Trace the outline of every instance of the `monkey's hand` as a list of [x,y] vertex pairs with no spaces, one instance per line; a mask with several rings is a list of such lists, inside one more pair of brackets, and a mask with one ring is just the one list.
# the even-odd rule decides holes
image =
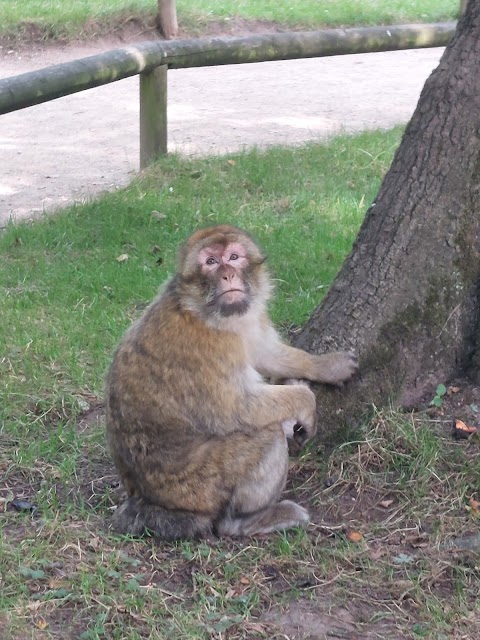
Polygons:
[[287,438],[295,443],[295,448],[300,448],[316,434],[316,403],[314,394],[309,388],[308,383],[300,380],[289,380],[287,384],[298,386],[299,403],[295,417],[284,421],[282,425],[285,434]]
[[289,454],[292,455],[298,454],[309,439],[308,435],[304,428],[294,419],[283,421],[282,425],[288,444]]
[[314,379],[319,382],[340,386],[352,377],[358,369],[358,362],[354,352],[348,352],[338,351],[314,356],[315,362],[314,361],[315,370]]

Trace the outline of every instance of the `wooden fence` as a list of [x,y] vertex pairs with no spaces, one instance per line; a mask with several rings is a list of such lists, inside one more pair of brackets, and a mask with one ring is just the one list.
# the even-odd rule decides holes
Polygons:
[[400,25],[366,28],[336,29],[311,32],[295,32],[232,38],[212,38],[189,40],[146,42],[0,80],[0,115],[136,75],[140,74],[140,166],[145,167],[159,155],[167,152],[167,70],[171,69],[249,63],[269,61],[445,46],[454,34],[456,24],[452,22],[420,25]]

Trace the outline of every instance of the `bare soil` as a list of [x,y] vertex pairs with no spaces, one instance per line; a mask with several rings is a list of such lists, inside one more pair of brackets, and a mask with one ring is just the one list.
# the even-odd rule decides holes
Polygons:
[[[237,151],[254,146],[293,145],[319,140],[336,133],[389,127],[408,121],[416,105],[422,86],[442,54],[442,49],[417,50],[208,68],[169,71],[169,150],[187,154],[215,154]],[[0,117],[0,226],[10,218],[30,218],[64,205],[94,197],[97,193],[126,185],[139,168],[138,101],[138,76],[9,114]],[[109,37],[92,43],[77,43],[46,47],[36,44],[20,49],[10,49],[4,44],[0,49],[0,76],[5,77],[96,54],[125,44],[122,39]],[[243,33],[241,26],[237,25],[232,33]],[[139,39],[145,38],[140,28]]]

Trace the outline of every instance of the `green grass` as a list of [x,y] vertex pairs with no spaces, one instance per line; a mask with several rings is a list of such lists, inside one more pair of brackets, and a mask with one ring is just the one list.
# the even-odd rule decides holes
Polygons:
[[[414,22],[430,22],[456,19],[459,7],[459,0],[421,0],[382,2],[375,0],[345,0],[338,2],[331,0],[291,0],[285,3],[272,0],[187,0],[177,0],[177,10],[180,27],[185,35],[199,35],[209,30],[213,24],[223,23],[227,31],[237,20],[273,22],[287,28],[303,28],[310,29],[351,25],[369,25]],[[49,40],[61,38],[76,39],[112,33],[136,19],[140,38],[143,28],[152,28],[156,9],[155,0],[50,0],[1,0],[1,12],[0,33],[27,43],[32,37]]]
[[[265,247],[278,292],[271,311],[276,322],[285,328],[302,323],[323,296],[348,251],[400,140],[400,129],[384,133],[368,133],[296,149],[273,149],[215,158],[187,159],[171,156],[158,162],[128,188],[35,222],[8,226],[0,236],[0,293],[2,304],[0,331],[0,504],[4,510],[0,523],[0,636],[6,640],[50,639],[115,640],[181,640],[285,638],[295,634],[281,617],[283,609],[327,625],[329,613],[346,607],[359,623],[360,633],[374,632],[379,637],[473,638],[478,637],[478,562],[465,549],[453,553],[443,545],[450,539],[478,532],[478,517],[467,507],[480,483],[480,457],[476,445],[453,443],[443,428],[395,414],[378,414],[325,462],[320,444],[292,462],[289,491],[314,513],[310,529],[248,541],[212,540],[166,544],[116,537],[107,530],[110,507],[116,501],[115,474],[105,448],[100,402],[104,373],[118,339],[174,269],[175,248],[195,227],[229,221],[251,230]],[[35,515],[6,509],[14,497],[36,506]],[[349,531],[360,531],[364,538],[357,544],[348,541]],[[273,621],[263,617],[273,610]]]
[[[23,407],[29,395],[33,414],[48,412],[60,389],[71,389],[67,413],[75,406],[74,395],[84,389],[99,392],[103,372],[117,338],[175,268],[175,247],[196,227],[227,220],[249,229],[265,244],[278,291],[272,310],[275,319],[285,324],[301,324],[319,301],[350,247],[368,204],[373,197],[399,138],[399,130],[386,134],[366,134],[355,138],[343,137],[332,143],[293,150],[274,149],[263,153],[255,151],[230,157],[192,160],[169,156],[150,170],[143,179],[134,181],[127,190],[115,192],[86,206],[78,206],[36,223],[8,227],[0,238],[3,321],[0,332],[8,360],[2,365],[9,376],[10,391]],[[121,254],[129,255],[125,262],[116,261]],[[40,390],[42,406],[36,406]],[[55,412],[61,414],[64,408],[56,406]]]

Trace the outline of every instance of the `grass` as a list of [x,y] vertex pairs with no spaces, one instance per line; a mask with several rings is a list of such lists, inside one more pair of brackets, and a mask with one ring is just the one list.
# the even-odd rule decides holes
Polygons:
[[[385,133],[367,133],[291,150],[274,149],[206,159],[164,158],[128,188],[31,224],[10,225],[0,236],[0,295],[3,303],[0,330],[0,502],[4,510],[0,524],[0,635],[4,640],[51,639],[248,639],[296,637],[295,627],[308,624],[310,628],[354,633],[361,637],[454,639],[479,637],[477,594],[480,571],[473,552],[449,547],[449,540],[470,539],[478,532],[479,516],[469,501],[480,485],[480,456],[475,443],[453,443],[442,422],[434,424],[392,413],[379,413],[326,461],[320,443],[292,462],[289,492],[312,511],[314,524],[307,530],[247,541],[215,540],[164,544],[115,536],[108,530],[109,509],[117,499],[117,480],[105,448],[101,408],[102,380],[116,341],[173,270],[176,245],[198,226],[228,220],[253,231],[267,250],[278,290],[271,314],[284,329],[304,322],[328,287],[352,243],[369,202],[373,199],[402,133],[399,129]],[[15,498],[20,512],[11,509]]]
[[[287,3],[277,2],[273,0],[221,0],[176,0],[179,23],[184,35],[200,35],[212,29],[229,31],[232,25],[261,22],[279,25],[285,29],[294,28],[312,29],[326,27],[385,24],[415,22],[430,22],[456,19],[459,8],[459,0],[393,0],[389,3],[376,0],[344,0],[340,3],[329,0],[291,0]],[[114,33],[134,23],[140,40],[144,31],[153,28],[156,9],[156,0],[84,0],[80,2],[73,0],[2,0],[0,34],[13,40],[27,42],[31,39],[81,39]]]

